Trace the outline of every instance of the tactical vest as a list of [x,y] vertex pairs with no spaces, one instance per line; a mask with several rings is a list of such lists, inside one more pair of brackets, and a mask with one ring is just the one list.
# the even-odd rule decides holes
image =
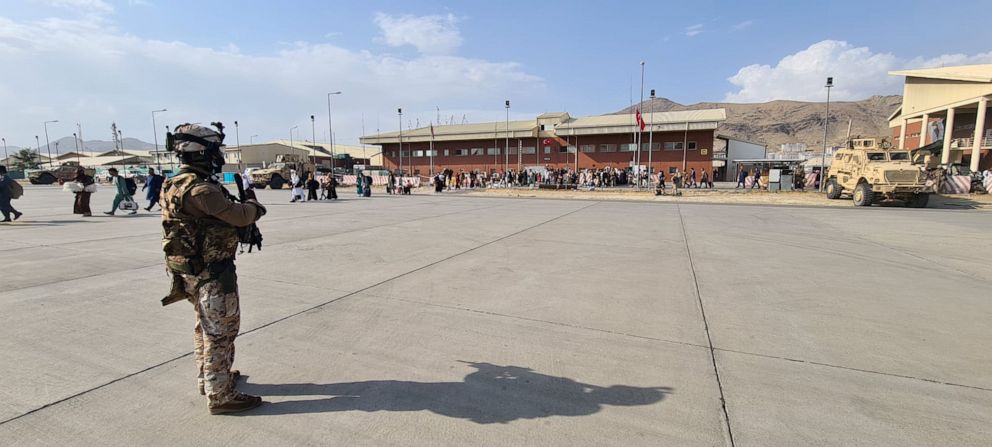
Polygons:
[[239,239],[237,229],[219,220],[207,217],[197,219],[184,211],[184,201],[190,191],[202,182],[195,173],[182,172],[164,182],[161,200],[163,211],[163,247],[166,257],[167,270],[175,274],[198,275],[206,268],[212,270],[214,266],[231,263],[236,255]]

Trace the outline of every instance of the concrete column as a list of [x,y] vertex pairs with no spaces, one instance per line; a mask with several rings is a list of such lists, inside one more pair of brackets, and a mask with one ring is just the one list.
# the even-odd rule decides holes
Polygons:
[[922,118],[920,135],[919,142],[919,147],[924,147],[927,143],[928,129],[929,115],[925,113]]
[[908,119],[902,119],[901,130],[899,144],[899,149],[902,150],[906,148],[906,140],[909,134],[907,130],[908,124]]
[[942,151],[941,164],[945,165],[950,162],[950,150],[954,124],[955,108],[949,108],[946,112],[946,117],[944,125],[944,134]]
[[970,164],[970,168],[972,172],[977,172],[979,167],[979,163],[981,152],[981,146],[984,133],[984,128],[986,116],[986,109],[988,105],[988,100],[984,97],[979,100],[975,128],[974,139]]

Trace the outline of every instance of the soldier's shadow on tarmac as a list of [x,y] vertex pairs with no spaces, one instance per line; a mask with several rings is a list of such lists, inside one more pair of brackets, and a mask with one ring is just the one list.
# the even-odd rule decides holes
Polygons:
[[468,420],[480,424],[505,423],[520,419],[531,419],[554,416],[581,416],[596,413],[605,405],[624,406],[649,405],[663,400],[673,390],[668,387],[639,387],[616,385],[605,387],[582,383],[569,378],[541,374],[524,367],[495,365],[488,363],[465,362],[478,370],[466,376],[462,382],[423,382],[384,380],[326,384],[301,383],[297,384],[244,384],[238,388],[245,393],[267,396],[323,395],[331,397],[318,399],[268,402],[258,409],[241,414],[245,416],[352,411],[430,411],[439,415]]

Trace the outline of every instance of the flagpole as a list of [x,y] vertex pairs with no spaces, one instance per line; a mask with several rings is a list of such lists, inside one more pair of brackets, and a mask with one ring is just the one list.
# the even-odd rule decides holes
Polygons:
[[[636,163],[635,177],[638,190],[641,188],[640,179],[640,157],[641,153],[642,127],[638,123]],[[643,107],[644,79],[645,62],[641,60],[641,73],[640,96],[640,101],[638,107],[638,113],[640,108]],[[642,118],[640,122],[644,122]]]
[[648,159],[648,180],[650,184],[650,175],[652,171],[652,165],[653,143],[653,103],[655,99],[655,90],[651,88],[650,97],[652,104],[652,109],[650,113],[649,136]]

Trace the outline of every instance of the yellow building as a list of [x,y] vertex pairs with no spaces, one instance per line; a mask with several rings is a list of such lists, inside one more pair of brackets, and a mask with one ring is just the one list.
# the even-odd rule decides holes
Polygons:
[[888,74],[905,77],[905,81],[902,106],[891,115],[889,123],[895,146],[904,149],[914,149],[943,139],[941,163],[946,164],[951,162],[951,148],[962,149],[964,157],[961,161],[967,160],[972,171],[989,168],[992,163],[989,153],[992,148],[992,129],[987,112],[992,91],[992,64],[986,64],[894,71]]

